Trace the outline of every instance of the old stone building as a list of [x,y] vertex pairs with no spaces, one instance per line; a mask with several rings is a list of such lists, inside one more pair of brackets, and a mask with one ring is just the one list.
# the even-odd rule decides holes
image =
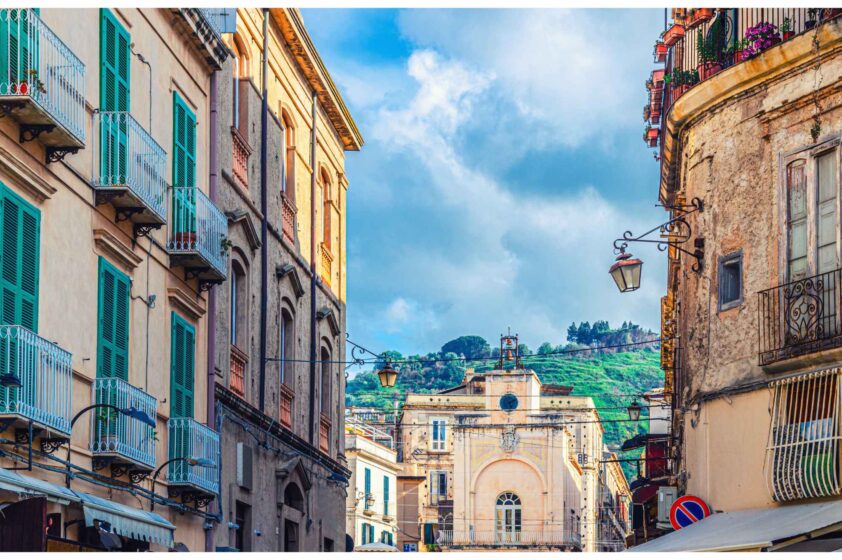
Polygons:
[[664,362],[667,394],[674,410],[670,450],[671,482],[680,493],[700,496],[719,514],[645,544],[636,550],[838,550],[842,517],[840,464],[842,345],[840,255],[840,144],[842,133],[842,25],[836,9],[739,9],[676,10],[656,52],[666,64],[666,72],[657,69],[649,84],[654,114],[663,115],[661,130],[655,136],[660,143],[660,199],[674,218],[673,242],[699,257],[673,249],[669,253],[667,293],[663,301]]
[[345,150],[359,150],[363,141],[338,91],[312,43],[297,9],[236,9],[236,32],[224,36],[232,55],[219,82],[219,204],[229,222],[229,281],[216,295],[214,351],[218,423],[222,447],[231,452],[221,464],[223,496],[220,513],[223,520],[214,537],[218,548],[252,551],[344,551],[346,489],[349,473],[343,453],[344,371],[340,364],[345,352],[345,220],[348,183],[344,170]]
[[604,479],[600,475],[603,446],[601,423],[591,397],[570,396],[571,387],[542,384],[534,371],[520,367],[515,356],[514,361],[489,372],[477,373],[469,368],[462,385],[434,394],[407,394],[400,421],[401,471],[398,476],[399,544],[421,549],[466,550],[597,550],[600,501]]
[[0,529],[0,551],[84,550],[165,551],[170,548],[206,550],[206,527],[214,521],[218,491],[219,436],[208,422],[206,369],[209,298],[203,289],[226,278],[224,244],[228,224],[208,196],[211,146],[212,79],[228,56],[214,23],[198,9],[0,9],[0,184],[3,318],[0,327],[0,429],[3,433],[0,493],[4,506]]

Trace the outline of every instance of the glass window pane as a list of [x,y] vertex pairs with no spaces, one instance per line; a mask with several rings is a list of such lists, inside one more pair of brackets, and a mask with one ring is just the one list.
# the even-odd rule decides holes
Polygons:
[[796,224],[792,224],[790,230],[790,260],[794,260],[803,257],[807,256],[807,223],[803,221]]
[[819,202],[835,199],[837,191],[836,182],[836,152],[834,151],[825,154],[817,158],[817,177],[819,188]]

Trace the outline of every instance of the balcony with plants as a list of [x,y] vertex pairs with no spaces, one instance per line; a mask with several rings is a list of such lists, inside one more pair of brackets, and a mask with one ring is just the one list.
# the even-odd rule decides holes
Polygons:
[[7,427],[13,424],[21,428],[30,424],[40,431],[43,437],[68,438],[70,433],[72,384],[72,361],[71,354],[54,343],[19,325],[1,325],[0,330],[0,417],[7,420],[2,424]]
[[231,245],[228,235],[228,223],[224,213],[197,187],[174,186],[172,190],[167,247],[173,266],[184,266],[187,278],[197,278],[202,288],[220,283],[226,279],[227,255]]
[[[650,78],[646,85],[650,100],[644,111],[644,119],[653,129],[676,101],[693,88],[731,67],[760,56],[767,50],[793,39],[842,14],[842,9],[812,8],[692,8],[673,10],[673,20],[655,44],[654,57],[655,62],[664,64],[663,88],[657,89]],[[656,134],[648,131],[644,139],[650,147],[656,147],[660,141],[651,139]]]
[[85,95],[85,66],[79,59],[40,18],[37,9],[0,9],[0,117],[9,116],[19,124],[19,143],[37,140],[46,147],[46,163],[60,160],[69,153],[74,153],[85,147],[86,122]]
[[170,494],[182,496],[186,500],[194,499],[205,503],[219,494],[219,458],[220,446],[219,433],[191,418],[170,418],[168,422],[168,458],[169,463],[167,478]]
[[94,121],[93,184],[97,204],[111,204],[116,210],[117,221],[127,220],[132,222],[136,234],[144,234],[165,224],[167,216],[167,178],[166,152],[155,141],[147,130],[126,111],[96,111]]
[[144,417],[154,420],[157,416],[157,401],[155,397],[119,378],[113,377],[102,377],[95,379],[93,386],[93,402],[110,406],[99,408],[92,416],[92,423],[90,449],[94,458],[95,471],[106,466],[110,466],[114,475],[126,473],[136,480],[153,470],[156,464],[156,443],[159,438],[155,428],[138,418],[118,412],[118,410],[136,410],[142,412]]

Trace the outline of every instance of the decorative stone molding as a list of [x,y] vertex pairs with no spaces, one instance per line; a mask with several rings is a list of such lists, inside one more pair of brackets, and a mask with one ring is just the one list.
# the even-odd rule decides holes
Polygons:
[[57,192],[57,188],[53,186],[29,167],[24,164],[13,154],[0,145],[0,172],[3,172],[16,181],[16,185],[23,189],[38,202],[42,202],[50,198]]
[[195,297],[178,287],[167,288],[168,298],[172,306],[176,308],[186,315],[187,318],[193,321],[197,321],[205,314],[206,309],[197,302]]
[[331,332],[334,337],[338,336],[340,332],[340,328],[332,310],[327,307],[322,307],[317,313],[317,318],[320,320],[327,320]]
[[292,263],[288,263],[281,265],[276,266],[276,278],[280,280],[287,276],[289,276],[293,290],[297,298],[299,298],[304,295],[305,291],[296,267]]
[[138,255],[128,246],[122,242],[114,235],[106,229],[94,229],[93,232],[94,241],[97,252],[103,256],[107,257],[130,271],[134,270],[144,259]]
[[235,212],[226,212],[225,214],[230,224],[240,224],[244,230],[247,240],[252,251],[256,251],[261,246],[261,241],[253,220],[250,214],[242,209]]

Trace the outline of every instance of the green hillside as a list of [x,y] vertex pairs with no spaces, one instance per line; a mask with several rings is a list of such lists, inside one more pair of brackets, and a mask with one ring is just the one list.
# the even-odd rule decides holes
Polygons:
[[[583,347],[574,344],[546,349],[545,345],[540,346],[544,353],[523,356],[523,364],[537,373],[543,382],[574,386],[573,395],[592,396],[603,420],[620,420],[624,422],[606,422],[604,440],[612,448],[619,448],[622,442],[639,432],[644,432],[647,424],[645,407],[639,423],[626,422],[628,415],[626,408],[639,394],[663,384],[663,373],[659,366],[660,351],[656,344],[640,346],[631,351],[609,353],[591,350],[579,353],[555,354],[551,352],[576,350]],[[469,353],[441,352],[404,357],[394,351],[388,354],[400,373],[396,388],[402,397],[406,392],[419,393],[434,392],[460,384],[466,367],[474,367],[478,373],[495,368],[496,360],[490,359],[465,361],[458,358]],[[347,406],[370,406],[386,411],[392,411],[395,389],[387,390],[380,387],[375,370],[357,373],[348,383],[346,401]],[[623,464],[630,481],[636,478],[636,469],[633,464]],[[474,348],[470,356],[485,350]],[[652,340],[657,334],[648,338],[634,337],[641,340]],[[442,350],[455,349],[449,346],[451,341]]]

